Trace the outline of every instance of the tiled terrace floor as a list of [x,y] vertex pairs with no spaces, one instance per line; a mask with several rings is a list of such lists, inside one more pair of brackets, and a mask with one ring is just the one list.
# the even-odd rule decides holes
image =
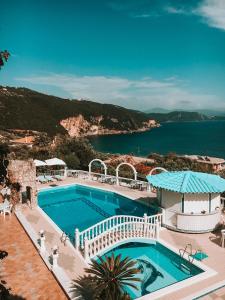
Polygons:
[[5,221],[3,216],[0,214],[0,250],[8,253],[7,257],[0,261],[0,266],[1,280],[5,280],[7,283],[7,287],[12,288],[12,293],[20,296],[27,300],[63,300],[67,298],[53,276],[44,263],[20,224],[14,215],[10,216],[6,216]]
[[225,288],[222,288],[213,292],[208,295],[202,297],[198,300],[225,300]]

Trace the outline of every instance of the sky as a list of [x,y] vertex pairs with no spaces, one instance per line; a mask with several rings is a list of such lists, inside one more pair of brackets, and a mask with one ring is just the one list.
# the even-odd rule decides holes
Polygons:
[[66,0],[62,1],[56,0],[0,0],[0,50],[8,49],[12,54],[7,64],[0,72],[0,85],[26,87],[49,94],[71,99],[87,99],[103,103],[109,103],[143,111],[158,107],[166,109],[182,109],[191,110],[204,109],[225,110],[225,0]]

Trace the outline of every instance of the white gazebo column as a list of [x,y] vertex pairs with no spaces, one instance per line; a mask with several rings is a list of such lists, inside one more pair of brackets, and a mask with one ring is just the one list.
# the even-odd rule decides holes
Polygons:
[[68,177],[67,176],[67,168],[68,170],[67,166],[65,166],[64,171],[64,178]]
[[90,181],[91,178],[91,163],[89,163],[88,168],[89,166],[89,170],[88,177]]

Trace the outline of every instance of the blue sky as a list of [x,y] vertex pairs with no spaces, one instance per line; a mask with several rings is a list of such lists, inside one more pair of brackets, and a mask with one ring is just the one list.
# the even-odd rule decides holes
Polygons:
[[225,110],[225,0],[94,0],[19,0],[8,0],[1,3],[0,42],[0,48],[10,50],[12,56],[6,66],[0,71],[0,84],[14,86],[23,86],[47,93],[68,98],[83,98],[105,103],[111,103],[131,108],[142,110],[158,107],[173,109],[195,109],[208,108]]

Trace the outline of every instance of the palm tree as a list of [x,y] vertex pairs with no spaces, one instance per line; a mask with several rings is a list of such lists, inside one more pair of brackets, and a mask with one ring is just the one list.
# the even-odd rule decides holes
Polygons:
[[83,300],[130,300],[130,295],[123,291],[126,286],[129,286],[137,290],[137,286],[133,283],[141,280],[135,277],[136,274],[140,273],[139,269],[134,266],[136,262],[127,257],[121,260],[121,255],[115,256],[113,253],[111,256],[99,257],[99,260],[92,260],[89,268],[84,269],[89,276],[84,276],[77,279],[78,280],[73,280],[72,287],[73,297],[80,295]]

